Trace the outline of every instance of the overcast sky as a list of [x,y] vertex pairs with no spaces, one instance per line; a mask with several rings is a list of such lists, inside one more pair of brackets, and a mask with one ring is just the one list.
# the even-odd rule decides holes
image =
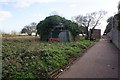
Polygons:
[[102,34],[105,28],[107,23],[106,24],[106,19],[111,16],[113,16],[116,12],[117,14],[117,7],[119,0],[0,0],[0,30],[4,31],[2,32],[8,32],[6,33],[13,31],[20,32],[22,28],[26,25],[28,25],[32,22],[36,22],[37,23],[42,20],[46,18],[45,17],[49,16],[51,13],[55,11],[56,12],[61,16],[65,17],[67,19],[71,19],[71,17],[81,14],[84,15],[84,14],[96,11],[104,10],[108,12],[101,25],[96,28],[102,28]]

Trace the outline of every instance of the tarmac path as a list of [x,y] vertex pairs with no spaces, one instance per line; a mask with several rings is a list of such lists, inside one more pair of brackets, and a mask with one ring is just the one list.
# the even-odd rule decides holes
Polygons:
[[58,78],[118,78],[118,52],[119,52],[117,48],[112,44],[106,40],[106,38],[104,39],[99,39],[101,40],[94,45],[94,46],[89,49],[88,50],[82,57],[77,60],[79,61],[77,61],[66,71],[61,74]]

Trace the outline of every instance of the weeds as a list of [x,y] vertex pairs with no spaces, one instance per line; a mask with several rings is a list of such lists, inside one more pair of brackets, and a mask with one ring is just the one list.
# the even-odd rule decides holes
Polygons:
[[92,42],[88,40],[81,40],[81,41],[65,43],[61,42],[38,42],[40,41],[33,42],[21,41],[16,42],[12,41],[3,41],[2,48],[3,60],[2,58],[3,69],[2,74],[4,79],[8,79],[10,78],[15,80],[19,78],[47,78],[49,73],[54,70],[57,69],[58,69],[67,64],[68,64],[69,58],[72,57],[76,56],[84,49],[91,45]]

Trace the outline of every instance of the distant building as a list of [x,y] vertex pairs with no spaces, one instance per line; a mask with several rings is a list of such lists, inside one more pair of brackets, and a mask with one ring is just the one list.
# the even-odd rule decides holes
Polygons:
[[100,39],[101,37],[101,29],[94,29],[92,36],[93,39]]

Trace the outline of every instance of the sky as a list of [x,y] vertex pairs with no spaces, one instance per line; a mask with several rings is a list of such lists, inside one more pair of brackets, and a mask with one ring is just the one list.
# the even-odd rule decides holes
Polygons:
[[71,20],[72,17],[75,16],[82,14],[80,15],[86,15],[84,14],[94,12],[102,10],[107,11],[107,13],[103,20],[102,18],[101,25],[96,27],[97,28],[102,30],[102,34],[103,33],[105,29],[107,24],[106,20],[111,16],[112,16],[117,13],[117,7],[119,0],[0,0],[0,31],[7,33],[14,32],[20,32],[23,27],[30,24],[30,23],[34,22],[38,23],[42,20],[43,20],[48,16],[49,16],[54,13],[56,13],[65,18]]

